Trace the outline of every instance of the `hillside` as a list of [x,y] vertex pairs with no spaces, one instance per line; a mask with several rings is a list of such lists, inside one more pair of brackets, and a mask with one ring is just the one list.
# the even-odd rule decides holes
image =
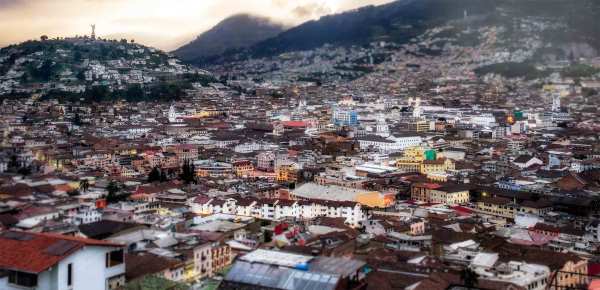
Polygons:
[[[134,100],[159,98],[164,99],[182,97],[183,91],[192,81],[210,80],[209,76],[203,72],[180,63],[177,59],[159,50],[123,40],[93,40],[85,38],[45,39],[38,41],[30,41],[0,49],[0,96],[16,96],[36,94],[51,97],[83,97],[95,100],[103,100],[109,98],[122,98]],[[142,91],[143,87],[150,88]]]
[[248,47],[266,39],[276,36],[286,29],[282,24],[278,24],[267,18],[246,14],[238,14],[227,18],[219,23],[211,29],[203,33],[191,42],[177,49],[173,53],[183,60],[189,61],[221,54],[229,50]]
[[472,14],[481,14],[493,11],[493,0],[401,0],[378,6],[367,6],[359,9],[337,14],[325,16],[315,21],[310,21],[288,30],[274,37],[261,42],[247,49],[229,53],[210,59],[208,63],[221,63],[236,59],[247,57],[267,57],[290,51],[309,50],[328,44],[344,46],[353,45],[363,45],[375,41],[385,41],[403,43],[425,32],[428,28],[443,24],[449,20],[463,17],[465,10]]
[[[225,63],[235,60],[275,56],[285,52],[316,49],[326,44],[337,46],[363,45],[376,41],[384,41],[403,44],[433,28],[446,25],[449,21],[460,21],[465,19],[471,29],[477,29],[486,26],[502,27],[501,41],[507,49],[531,35],[531,31],[524,31],[520,22],[542,22],[550,24],[537,28],[540,40],[552,43],[554,48],[568,47],[562,50],[575,50],[593,54],[600,46],[600,41],[597,36],[600,32],[600,23],[594,20],[600,16],[600,1],[588,0],[573,1],[569,0],[399,0],[388,4],[379,6],[369,6],[339,14],[325,16],[316,21],[310,21],[257,44],[249,48],[226,53],[211,59],[195,62],[200,65]],[[589,45],[593,50],[587,49]]]

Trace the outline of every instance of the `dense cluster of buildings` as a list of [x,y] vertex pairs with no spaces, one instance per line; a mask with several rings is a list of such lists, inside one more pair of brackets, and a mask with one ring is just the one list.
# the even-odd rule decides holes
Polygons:
[[[4,99],[0,108],[0,289],[113,289],[149,283],[206,289],[515,289],[598,289],[600,269],[600,144],[597,105],[599,82],[597,76],[577,80],[557,74],[538,80],[508,79],[497,76],[478,77],[473,71],[484,63],[528,56],[525,50],[510,56],[493,50],[494,29],[482,31],[483,45],[474,48],[446,45],[436,55],[422,55],[435,31],[402,47],[377,43],[368,48],[319,50],[281,55],[278,68],[260,74],[257,67],[268,67],[257,61],[240,62],[226,69],[239,78],[188,89],[186,99],[171,102],[103,103],[69,102],[34,98]],[[330,62],[356,60],[371,72],[336,78],[328,76],[323,83],[298,78],[307,71],[343,70]],[[391,58],[379,59],[380,53],[394,53]],[[253,77],[242,78],[243,72],[254,72]]]
[[43,39],[39,42],[33,41],[0,49],[0,95],[18,96],[32,94],[43,95],[54,92],[61,92],[65,94],[81,94],[93,87],[103,86],[112,91],[125,90],[132,86],[146,86],[155,84],[166,78],[175,78],[184,74],[205,74],[206,72],[184,64],[176,58],[157,49],[151,48],[125,40],[118,41],[114,40],[83,37],[73,37],[69,38]]

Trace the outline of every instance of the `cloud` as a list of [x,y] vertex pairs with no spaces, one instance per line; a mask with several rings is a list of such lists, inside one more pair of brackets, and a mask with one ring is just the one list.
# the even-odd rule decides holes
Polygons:
[[380,4],[392,0],[213,0],[45,0],[0,0],[0,47],[30,39],[38,39],[41,34],[52,37],[90,34],[89,24],[93,23],[97,24],[96,32],[98,36],[125,36],[129,38],[135,38],[137,42],[169,50],[194,38],[227,17],[234,14],[245,13],[267,17],[289,26],[297,25],[305,21],[315,19],[323,15],[372,4]]
[[302,6],[298,6],[291,11],[296,17],[301,18],[313,18],[333,13],[333,9],[321,3],[310,3]]

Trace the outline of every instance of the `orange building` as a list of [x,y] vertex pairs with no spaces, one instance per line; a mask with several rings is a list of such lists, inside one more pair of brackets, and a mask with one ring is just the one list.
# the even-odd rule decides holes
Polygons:
[[371,207],[386,208],[391,206],[396,202],[395,194],[391,193],[382,193],[374,191],[370,192],[361,193],[356,196],[355,201],[363,205]]

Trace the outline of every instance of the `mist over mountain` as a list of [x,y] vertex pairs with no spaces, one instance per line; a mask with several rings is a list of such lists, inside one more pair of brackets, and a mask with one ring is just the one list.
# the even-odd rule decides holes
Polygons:
[[443,26],[452,21],[468,21],[471,29],[477,29],[484,26],[496,26],[505,28],[502,37],[508,48],[512,42],[522,40],[521,22],[539,18],[556,25],[541,28],[544,32],[542,36],[543,40],[561,46],[580,47],[584,43],[584,51],[587,47],[600,48],[600,40],[596,37],[600,31],[600,23],[594,20],[600,15],[600,2],[592,0],[571,1],[567,0],[399,0],[388,4],[377,6],[368,6],[343,13],[325,16],[315,21],[309,21],[249,47],[227,52],[219,56],[197,59],[193,62],[198,65],[221,63],[248,58],[267,57],[291,51],[308,50],[328,44],[340,46],[363,45],[376,41],[384,41],[402,44],[432,28]]
[[282,24],[277,23],[268,18],[247,14],[237,14],[225,19],[209,30],[199,35],[196,39],[174,51],[174,54],[183,60],[189,61],[221,54],[229,50],[248,47],[266,39],[273,37],[286,30],[286,27]]

